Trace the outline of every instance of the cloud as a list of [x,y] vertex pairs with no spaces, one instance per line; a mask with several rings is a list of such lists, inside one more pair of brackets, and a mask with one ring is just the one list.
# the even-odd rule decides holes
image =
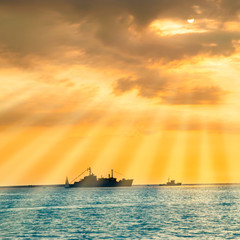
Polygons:
[[[239,4],[234,1],[200,0],[202,1],[178,0],[169,1],[165,0],[158,1],[132,0],[104,0],[100,2],[96,0],[88,1],[63,0],[55,1],[35,0],[30,2],[24,1],[1,1],[0,5],[2,9],[0,23],[0,45],[4,53],[10,52],[15,54],[8,55],[13,63],[17,64],[16,59],[33,61],[34,56],[50,59],[56,62],[61,61],[60,56],[73,49],[78,50],[82,52],[81,58],[75,58],[70,60],[79,63],[94,66],[110,64],[118,67],[121,62],[126,65],[132,62],[133,65],[145,63],[147,58],[156,61],[162,60],[167,62],[201,54],[218,55],[231,55],[235,50],[232,41],[240,39],[240,32],[226,32],[221,26],[206,32],[181,34],[174,36],[160,36],[148,31],[149,24],[154,20],[169,19],[186,22],[187,18],[197,15],[197,19],[212,19],[220,23],[231,19],[236,20]],[[70,59],[65,59],[67,64]]]
[[[9,64],[20,67],[26,70],[36,68],[39,63],[72,67],[73,66],[86,65],[94,69],[114,69],[129,77],[121,77],[114,86],[114,94],[120,94],[133,89],[137,90],[139,96],[160,99],[163,104],[220,104],[226,95],[220,86],[211,85],[204,87],[179,88],[174,86],[174,78],[163,72],[157,70],[143,71],[153,64],[165,66],[171,62],[181,61],[200,56],[230,56],[236,52],[235,43],[240,40],[240,33],[237,29],[230,31],[224,28],[224,23],[231,21],[238,22],[238,16],[240,5],[237,1],[231,0],[153,0],[93,0],[89,1],[81,0],[34,0],[30,1],[26,0],[1,0],[0,5],[0,48],[1,56],[0,62],[9,61],[1,64],[2,68]],[[190,27],[186,21],[190,17],[197,18],[192,27],[196,26],[205,31],[184,32],[180,34],[166,35],[160,35],[151,30],[150,26],[155,21],[170,20],[174,23],[181,23],[185,29]],[[49,81],[49,83],[69,87],[74,87],[74,83],[65,79]],[[214,27],[209,26],[212,21]]]
[[146,71],[141,74],[136,79],[128,78],[121,78],[117,80],[114,90],[114,93],[119,94],[135,89],[137,90],[139,95],[143,97],[149,98],[153,98],[158,97],[158,95],[165,91],[169,83],[167,77],[161,76],[155,71]]
[[162,96],[163,103],[167,104],[182,105],[201,105],[199,104],[210,105],[221,104],[224,102],[225,96],[229,93],[217,86],[206,86],[204,87],[195,87],[189,90],[179,89],[175,92],[171,93],[172,94]]
[[218,104],[222,104],[228,92],[222,89],[221,87],[212,85],[208,86],[194,86],[190,87],[185,83],[187,83],[187,79],[182,83],[177,81],[177,77],[173,75],[172,76],[166,75],[161,75],[154,71],[145,71],[144,75],[141,75],[136,78],[131,77],[121,78],[116,81],[114,87],[114,93],[117,95],[123,94],[129,91],[136,90],[138,95],[138,96],[150,99],[158,99],[161,104],[178,105],[195,105],[204,104],[209,105]]
[[[95,103],[95,99],[98,94],[99,89],[95,86],[89,86],[83,84],[73,88],[71,79],[61,79],[58,81],[52,78],[45,81],[40,81],[45,84],[36,84],[35,90],[31,92],[29,89],[24,89],[19,92],[15,92],[4,97],[2,104],[3,108],[5,103],[7,104],[9,100],[13,100],[13,105],[12,105],[4,111],[0,111],[0,125],[11,125],[16,124],[19,126],[50,126],[78,124],[80,122],[85,122],[89,121],[100,112],[104,110],[104,104],[98,104],[98,110],[97,107],[97,103]],[[18,94],[27,96],[22,101],[18,101]]]

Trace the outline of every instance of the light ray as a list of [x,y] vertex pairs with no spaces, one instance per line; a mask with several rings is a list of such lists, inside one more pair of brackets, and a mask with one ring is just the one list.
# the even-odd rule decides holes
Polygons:
[[55,176],[64,176],[67,174],[69,174],[73,166],[78,162],[83,162],[84,159],[81,159],[85,152],[91,145],[100,132],[103,126],[109,122],[111,122],[112,118],[111,118],[116,110],[117,109],[113,109],[113,106],[109,107],[108,108],[108,112],[97,121],[94,126],[87,132],[87,136],[79,141],[76,145],[63,156],[62,157],[57,164],[58,165],[53,167],[55,168],[51,170],[50,169],[48,174],[44,177],[48,179],[55,178]]
[[225,149],[227,158],[229,174],[229,178],[233,183],[237,183],[239,182],[239,178],[240,160],[239,162],[240,157],[239,144],[240,138],[239,134],[234,133],[234,134],[230,132],[226,132],[224,137]]
[[[26,146],[21,150],[20,151],[15,153],[10,159],[3,164],[1,166],[1,171],[6,171],[3,169],[7,169],[11,168],[14,169],[8,177],[4,177],[6,182],[11,180],[12,181],[17,179],[25,172],[38,162],[36,161],[40,159],[41,159],[42,156],[53,146],[58,142],[60,137],[62,137],[71,129],[73,125],[79,121],[79,119],[85,115],[83,114],[78,114],[74,112],[73,113],[67,116],[68,121],[68,125],[64,127],[62,125],[61,129],[57,128],[58,129],[52,128],[47,130],[43,133],[36,139]],[[23,156],[27,156],[29,152],[32,155],[30,156],[28,161],[24,161],[24,165],[18,166],[18,163],[21,159]],[[64,119],[60,121],[64,123],[65,119]],[[37,149],[34,151],[33,153],[33,149]],[[44,141],[44,145],[42,144]],[[48,137],[51,136],[51,138]],[[40,148],[38,147],[41,146]],[[16,168],[17,165],[18,167]]]
[[199,175],[200,155],[200,149],[201,139],[199,135],[200,132],[198,131],[190,131],[187,133],[186,144],[185,152],[184,171],[184,176],[187,182],[190,183],[198,183],[199,181]]
[[175,136],[175,135],[168,131],[164,131],[164,129],[161,134],[161,137],[159,137],[158,142],[158,146],[159,146],[153,160],[149,173],[148,179],[152,181],[152,183],[158,183],[161,181],[165,181],[166,179],[165,177],[168,164],[168,160],[170,153],[172,150],[172,142],[174,142]]
[[208,141],[209,135],[207,127],[207,123],[205,119],[202,119],[202,129],[200,133],[201,134],[200,138],[201,137],[199,156],[200,161],[199,164],[199,182],[202,183],[214,183],[213,172],[211,171],[210,150]]
[[[123,145],[122,148],[115,157],[115,159],[112,163],[112,168],[121,173],[122,174],[118,177],[133,178],[134,178],[134,172],[132,172],[128,175],[127,171],[131,162],[131,161],[134,157],[137,150],[142,141],[142,139],[144,136],[134,129],[134,126],[133,129],[131,129],[130,133]],[[134,184],[136,184],[136,178],[134,181]]]
[[220,124],[220,128],[218,132],[214,132],[210,134],[208,140],[209,140],[211,159],[212,170],[214,173],[214,178],[215,182],[219,183],[220,182],[229,182],[231,181],[229,173],[229,168],[227,158],[227,154],[226,152],[224,139],[223,132],[224,132],[222,124]]
[[186,150],[186,137],[187,133],[186,132],[187,120],[186,116],[182,116],[179,120],[179,126],[178,130],[173,131],[173,137],[172,141],[167,144],[170,144],[169,150],[166,161],[165,171],[161,173],[163,174],[161,179],[165,182],[169,177],[178,180],[176,181],[180,181],[184,178],[183,173],[183,168],[184,154]]
[[124,133],[129,132],[130,130],[136,122],[136,118],[137,119],[139,114],[134,114],[134,116],[132,116],[125,118],[123,123],[119,125],[113,134],[107,145],[97,158],[95,161],[95,158],[92,162],[91,166],[98,171],[98,172],[103,173],[110,170],[113,166],[113,162],[114,162],[116,157],[119,153],[119,152],[124,150],[122,148],[126,139]]
[[41,94],[43,93],[39,93],[39,90],[37,89],[33,89],[29,90],[29,86],[25,86],[13,92],[10,96],[14,96],[14,97],[9,99],[3,103],[1,103],[0,114],[3,114],[13,108],[19,106],[32,96],[33,96],[36,94],[42,95]]
[[[27,131],[28,128],[32,126],[36,123],[48,117],[48,114],[43,114],[41,115],[37,115],[25,118],[24,118],[16,123],[17,124],[10,125],[9,127],[5,127],[1,135],[5,137],[0,138],[0,150],[2,149],[8,144],[15,138]],[[50,105],[45,107],[45,111],[50,112],[55,110],[59,107],[55,105]],[[67,97],[64,99],[59,103],[57,104],[63,104]],[[4,135],[3,134],[4,132],[8,133]]]
[[[159,132],[159,130],[160,118],[162,124],[164,121],[164,115],[163,117],[160,111],[153,117],[155,118],[148,122],[148,127],[143,131],[141,141],[135,151],[134,157],[130,160],[129,165],[124,173],[128,176],[132,176],[134,172],[134,174],[136,174],[138,180],[136,181],[146,182],[149,175],[150,169],[158,148],[158,143],[161,136],[161,132]],[[153,134],[150,132],[154,131]]]

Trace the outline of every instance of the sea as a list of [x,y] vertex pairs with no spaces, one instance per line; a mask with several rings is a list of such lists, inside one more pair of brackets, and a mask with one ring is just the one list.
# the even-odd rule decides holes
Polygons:
[[0,188],[0,239],[115,239],[228,239],[240,239],[240,186],[182,186],[176,187],[142,186],[111,188],[89,188],[67,189],[59,187],[19,188]]

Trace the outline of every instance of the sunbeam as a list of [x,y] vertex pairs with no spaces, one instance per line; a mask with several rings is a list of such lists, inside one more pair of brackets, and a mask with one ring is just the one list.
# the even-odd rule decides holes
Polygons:
[[[61,126],[61,122],[64,124],[67,118],[68,124],[64,128],[64,126],[55,128],[45,129],[42,134],[32,141],[22,149],[11,156],[9,160],[1,165],[1,170],[3,171],[11,166],[13,170],[9,176],[4,178],[13,181],[18,179],[20,177],[41,159],[47,151],[49,151],[67,132],[74,126],[71,126],[75,124],[83,117],[88,113],[81,113],[77,114],[74,112],[68,115],[67,115],[66,119],[63,119],[58,123]],[[24,161],[24,165],[19,165],[19,162],[23,155],[29,159]],[[93,105],[92,107],[94,108],[97,106]],[[29,152],[32,155],[28,156]],[[92,108],[90,107],[89,110]]]
[[146,127],[144,126],[140,131],[140,135],[142,135],[141,140],[141,141],[135,150],[135,153],[131,160],[130,160],[127,168],[126,175],[132,175],[134,174],[137,180],[138,181],[142,183],[148,181],[148,175],[157,151],[159,148],[159,138],[160,140],[162,134],[161,131],[161,124],[165,125],[164,124],[164,117],[167,117],[162,115],[161,111],[157,111],[159,112],[155,114],[154,119],[150,120],[146,123]]
[[131,130],[136,122],[140,114],[134,114],[134,116],[128,116],[128,117],[124,119],[123,123],[119,123],[119,125],[112,134],[112,138],[110,138],[108,143],[97,158],[92,160],[89,164],[99,173],[106,174],[112,167],[113,169],[113,164],[115,160],[117,155],[122,151],[124,151],[123,146],[126,140],[126,134],[128,134]]
[[218,128],[220,128],[218,132],[213,132],[215,133],[209,134],[208,140],[210,148],[210,153],[211,159],[212,171],[214,174],[214,182],[230,182],[231,180],[229,173],[228,158],[227,153],[225,148],[225,144],[224,137],[222,133],[223,131],[223,127],[221,123]]
[[213,170],[211,166],[211,161],[210,150],[209,139],[208,141],[209,135],[209,131],[207,126],[206,119],[202,119],[202,131],[198,134],[202,135],[200,137],[201,139],[199,145],[200,143],[199,158],[199,182],[204,183],[210,183],[214,182]]
[[[185,159],[185,154],[187,146],[186,139],[188,133],[184,132],[187,126],[187,122],[188,120],[186,115],[184,115],[179,118],[179,124],[178,131],[171,131],[166,133],[167,136],[167,134],[172,135],[171,141],[170,142],[166,144],[169,145],[169,149],[165,158],[162,162],[165,162],[165,167],[163,167],[164,171],[162,170],[161,169],[162,174],[161,179],[165,181],[169,178],[177,179],[180,181],[184,180],[183,179],[183,173],[184,167],[183,163]],[[164,152],[167,150],[163,150]]]
[[49,105],[45,107],[45,112],[47,113],[41,114],[37,114],[32,116],[28,116],[28,115],[24,118],[21,119],[16,123],[4,128],[2,131],[2,135],[0,139],[0,150],[2,149],[15,138],[27,131],[29,127],[31,127],[48,117],[48,113],[54,111],[60,107],[58,106],[64,103],[64,102],[67,98],[56,104]]
[[57,161],[57,165],[53,167],[45,177],[48,178],[53,178],[53,179],[57,176],[65,176],[65,175],[70,173],[74,165],[78,162],[79,162],[83,163],[85,167],[88,167],[92,160],[88,159],[88,163],[86,165],[86,160],[82,157],[85,153],[87,151],[94,151],[94,149],[91,149],[91,145],[94,143],[94,139],[97,137],[98,141],[102,138],[99,139],[98,135],[103,133],[101,131],[104,125],[106,125],[112,121],[112,118],[114,114],[114,111],[113,106],[109,106],[107,112],[95,123],[94,127],[91,128],[87,131],[85,136],[81,139],[66,153]]
[[25,86],[20,89],[18,89],[8,96],[5,97],[8,98],[8,97],[11,98],[6,100],[8,101],[2,101],[1,104],[0,114],[2,115],[6,113],[8,111],[16,107],[20,107],[24,102],[32,96],[36,94],[38,92],[37,90],[29,89],[30,88]]

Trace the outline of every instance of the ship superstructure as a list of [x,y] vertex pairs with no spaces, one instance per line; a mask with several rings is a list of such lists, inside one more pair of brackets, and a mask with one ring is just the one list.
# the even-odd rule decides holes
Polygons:
[[[66,179],[65,186],[66,188],[81,187],[121,187],[132,186],[133,179],[126,179],[124,178],[119,181],[113,176],[113,170],[111,170],[111,174],[107,175],[109,176],[105,178],[101,177],[102,178],[97,178],[97,176],[92,173],[91,168],[88,168],[70,183],[69,184],[68,179]],[[88,171],[88,173],[89,174],[82,179],[78,181],[74,181],[77,179],[87,171]]]
[[159,184],[159,186],[179,186],[183,184],[181,182],[177,182],[174,180],[170,180],[170,178],[169,178],[166,184]]

